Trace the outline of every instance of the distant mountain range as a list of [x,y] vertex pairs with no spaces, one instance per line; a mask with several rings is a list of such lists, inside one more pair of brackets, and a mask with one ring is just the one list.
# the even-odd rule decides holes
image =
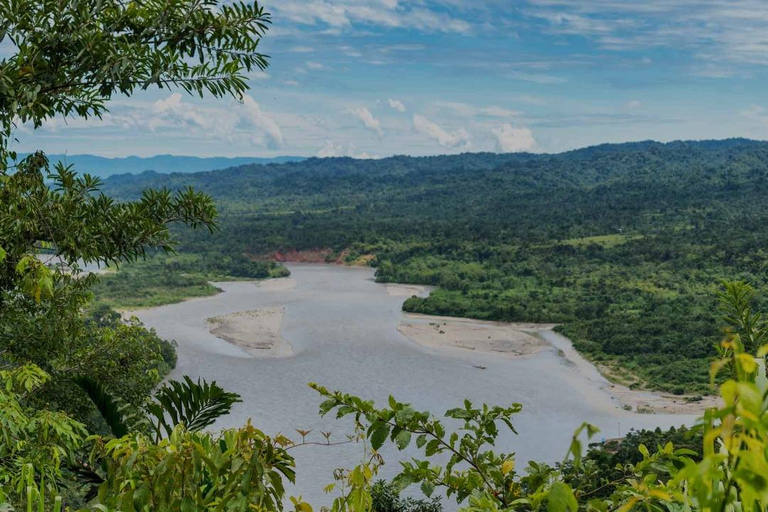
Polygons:
[[137,174],[147,171],[153,171],[164,174],[171,173],[189,173],[209,171],[243,165],[282,163],[303,161],[303,157],[284,156],[272,158],[246,157],[211,157],[207,158],[186,156],[160,155],[145,158],[133,156],[118,158],[110,158],[87,154],[75,155],[49,154],[48,157],[52,163],[59,161],[68,164],[72,164],[77,172],[102,177],[128,173]]

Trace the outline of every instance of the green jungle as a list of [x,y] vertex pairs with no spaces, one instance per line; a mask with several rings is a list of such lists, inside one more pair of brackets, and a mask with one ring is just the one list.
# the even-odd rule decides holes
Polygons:
[[[768,329],[764,274],[766,144],[744,140],[603,146],[556,155],[471,154],[424,158],[397,157],[380,160],[322,159],[188,175],[115,176],[105,183],[60,162],[52,164],[42,151],[21,155],[14,151],[19,138],[59,115],[75,119],[104,118],[112,100],[150,89],[172,89],[199,96],[244,98],[252,71],[266,69],[270,61],[258,45],[271,26],[272,16],[255,2],[205,0],[83,1],[0,0],[0,5],[0,175],[0,511],[206,511],[313,512],[313,506],[294,493],[298,450],[309,445],[353,444],[360,452],[358,462],[328,474],[329,512],[440,512],[444,506],[468,512],[763,511],[768,507]],[[575,431],[561,463],[522,461],[495,448],[500,436],[512,435],[522,404],[476,405],[466,400],[439,415],[416,409],[392,396],[383,405],[311,382],[321,414],[352,423],[354,434],[338,443],[306,431],[267,434],[250,419],[240,426],[216,431],[215,423],[241,401],[240,396],[204,379],[166,379],[177,362],[175,344],[114,310],[157,305],[218,292],[212,279],[269,279],[287,274],[276,261],[296,258],[375,266],[378,280],[427,284],[437,287],[428,298],[406,300],[405,310],[489,319],[557,322],[578,348],[615,377],[631,384],[681,393],[713,393],[722,399],[691,428],[634,432],[624,438],[591,445],[598,430],[587,421]],[[384,445],[415,452],[388,482],[379,478]],[[106,268],[103,275],[83,270],[93,264]]]
[[151,172],[111,177],[105,184],[106,193],[121,199],[136,199],[144,188],[180,189],[191,186],[212,196],[220,212],[220,229],[212,234],[179,229],[180,252],[197,256],[200,262],[246,257],[263,263],[293,251],[317,252],[316,260],[377,266],[377,281],[436,285],[429,298],[411,298],[403,304],[406,311],[504,321],[552,322],[613,379],[631,386],[683,394],[708,392],[709,365],[721,332],[717,323],[716,294],[722,280],[742,280],[764,290],[768,257],[763,241],[768,235],[768,143],[740,140],[720,141],[606,145],[555,155],[486,154],[371,160],[328,158],[281,165],[240,167],[206,173],[162,175]]

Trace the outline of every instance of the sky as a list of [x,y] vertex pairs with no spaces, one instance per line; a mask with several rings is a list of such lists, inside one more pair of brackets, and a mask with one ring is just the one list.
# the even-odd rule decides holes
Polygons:
[[250,75],[251,89],[243,101],[193,98],[176,91],[152,91],[113,100],[103,121],[55,118],[36,131],[23,125],[17,132],[17,150],[112,156],[169,154],[201,156],[346,156],[376,158],[396,154],[425,155],[481,151],[508,152],[557,152],[601,143],[643,140],[718,139],[733,137],[768,139],[768,0],[271,0],[262,4],[272,14],[273,24],[261,44],[271,63],[267,71]]

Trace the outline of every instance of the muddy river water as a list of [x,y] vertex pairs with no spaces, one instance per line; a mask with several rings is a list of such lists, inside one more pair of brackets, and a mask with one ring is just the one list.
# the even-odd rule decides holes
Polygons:
[[[332,439],[340,440],[352,429],[351,421],[318,416],[319,396],[306,385],[310,381],[382,402],[391,394],[423,410],[441,412],[461,404],[464,399],[502,405],[520,401],[524,408],[513,422],[520,435],[504,434],[497,448],[517,453],[518,468],[529,459],[554,462],[563,458],[574,430],[585,420],[602,428],[598,437],[613,438],[633,428],[651,428],[694,423],[696,416],[634,413],[624,410],[606,389],[606,381],[571,349],[568,340],[550,331],[542,335],[553,345],[532,356],[519,358],[468,351],[443,351],[418,345],[396,330],[404,318],[401,308],[404,297],[387,294],[386,286],[373,282],[373,269],[320,265],[289,265],[296,286],[282,289],[247,282],[219,283],[224,294],[136,312],[136,316],[164,337],[178,341],[178,366],[171,377],[201,376],[241,395],[243,401],[215,425],[219,428],[238,426],[250,418],[256,426],[269,433],[281,432],[296,439],[295,429],[312,430],[311,439],[320,440],[320,431],[332,431]],[[234,312],[277,306],[285,307],[281,335],[292,345],[294,354],[286,358],[255,358],[210,333],[205,319]],[[331,447],[302,447],[292,451],[298,462],[296,493],[317,506],[331,502],[321,489],[332,480],[333,468],[354,465],[363,454],[359,444]],[[387,462],[380,475],[392,476],[398,468],[397,459],[408,459],[414,452],[383,451]]]

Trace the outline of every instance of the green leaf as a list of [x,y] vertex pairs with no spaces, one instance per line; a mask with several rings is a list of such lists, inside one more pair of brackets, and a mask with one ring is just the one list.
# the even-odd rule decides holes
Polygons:
[[338,402],[334,399],[327,399],[321,403],[319,408],[320,410],[320,415],[323,416],[326,414],[336,406]]
[[119,401],[108,393],[102,384],[87,376],[79,376],[73,379],[73,382],[85,392],[96,407],[109,428],[113,436],[119,438],[125,436],[129,431],[128,425],[121,411]]
[[550,489],[547,501],[547,508],[548,512],[578,512],[578,503],[570,487],[566,484],[562,482],[555,482]]
[[[184,424],[186,429],[193,432],[202,430],[213,423],[221,416],[228,414],[234,404],[242,401],[238,394],[225,391],[214,382],[209,383],[199,378],[196,384],[188,376],[184,376],[184,382],[175,381],[171,380],[156,393],[155,399],[156,403],[148,407],[149,412],[156,417],[156,429],[159,433],[162,427],[169,436],[177,424]],[[172,424],[166,421],[167,416],[171,418]]]
[[425,455],[429,457],[430,456],[434,455],[438,451],[440,446],[440,442],[436,439],[433,439],[427,443],[425,450]]
[[372,424],[372,432],[369,436],[372,448],[376,450],[379,450],[386,440],[389,434],[390,427],[385,423],[380,422]]
[[395,443],[399,450],[403,450],[409,445],[411,438],[411,432],[404,430],[400,431],[395,438]]

